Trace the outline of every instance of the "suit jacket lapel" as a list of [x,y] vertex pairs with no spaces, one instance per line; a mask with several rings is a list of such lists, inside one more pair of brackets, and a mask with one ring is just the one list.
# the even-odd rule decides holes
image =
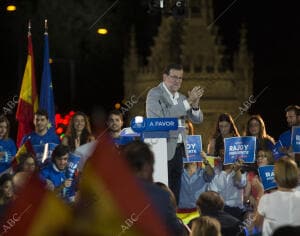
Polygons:
[[169,106],[173,105],[173,103],[169,95],[165,89],[163,85],[163,81],[161,84],[160,82],[160,88],[162,92],[162,96],[163,102],[167,104]]

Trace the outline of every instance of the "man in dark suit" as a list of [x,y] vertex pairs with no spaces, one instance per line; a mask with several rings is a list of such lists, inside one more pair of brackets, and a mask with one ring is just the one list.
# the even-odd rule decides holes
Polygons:
[[[163,72],[163,81],[156,87],[151,89],[148,93],[146,101],[146,114],[148,118],[167,117],[174,117],[179,119],[179,125],[184,125],[185,119],[189,119],[194,123],[200,123],[203,119],[203,114],[199,106],[199,102],[205,90],[199,86],[194,87],[191,91],[188,92],[188,97],[178,92],[181,86],[183,79],[183,69],[182,65],[176,64],[169,64]],[[180,182],[183,166],[182,158],[185,154],[184,143],[185,139],[184,134],[180,134],[177,136],[168,138],[167,142],[168,160],[168,181],[170,189],[174,192],[177,202],[179,202]]]
[[129,165],[129,166],[138,180],[138,182],[151,201],[151,206],[153,206],[161,218],[161,221],[165,223],[168,228],[170,235],[176,235],[180,236],[184,234],[185,230],[184,226],[181,222],[176,216],[176,211],[172,203],[170,194],[153,183],[152,173],[153,174],[154,155],[147,144],[140,141],[133,141],[125,146],[123,150],[122,150],[124,157]]

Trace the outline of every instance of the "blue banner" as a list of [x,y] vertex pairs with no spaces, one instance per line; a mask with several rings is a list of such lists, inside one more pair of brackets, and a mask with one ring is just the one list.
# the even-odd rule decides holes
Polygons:
[[246,163],[253,163],[255,162],[256,142],[256,137],[250,136],[245,136],[243,137],[239,137],[225,138],[224,141],[225,150],[224,151],[224,164],[231,164],[235,163],[237,159],[241,159]]
[[203,160],[201,156],[202,148],[202,140],[201,135],[187,135],[186,138],[186,144],[185,149],[186,147],[186,155],[188,156],[183,158],[183,163],[198,162],[202,162]]
[[178,119],[176,118],[149,118],[139,117],[135,117],[131,122],[131,126],[132,130],[138,133],[146,132],[163,131],[177,130],[178,128]]
[[277,185],[275,181],[274,166],[275,165],[265,165],[267,166],[262,166],[258,168],[259,175],[265,191],[266,190],[272,189],[277,187]]
[[272,150],[272,153],[275,160],[277,160],[283,156],[287,155],[286,154],[282,152],[281,153],[281,148],[282,150],[283,146],[280,140],[274,145],[274,146]]
[[291,143],[293,150],[294,153],[300,153],[300,126],[293,126],[292,128]]

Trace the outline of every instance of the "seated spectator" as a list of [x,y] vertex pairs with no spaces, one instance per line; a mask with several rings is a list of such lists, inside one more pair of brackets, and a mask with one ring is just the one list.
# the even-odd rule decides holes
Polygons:
[[258,206],[256,218],[256,222],[257,226],[262,227],[262,232],[264,236],[268,236],[272,234],[275,230],[281,226],[287,225],[294,226],[300,226],[300,192],[294,190],[298,183],[298,171],[297,164],[290,158],[285,157],[278,160],[275,164],[274,170],[275,176],[275,180],[278,186],[278,190],[268,194],[263,195],[260,200]]
[[27,172],[31,172],[31,173],[38,170],[38,167],[37,162],[33,154],[29,153],[22,153],[24,154],[20,154],[19,158],[19,162],[16,168],[16,172],[23,172],[21,171]]
[[232,215],[240,220],[243,220],[243,216],[245,212],[244,209],[244,203],[243,199],[244,195],[244,189],[247,183],[247,172],[241,174],[242,160],[237,160],[235,164],[224,165],[224,170],[214,177],[208,188],[210,190],[220,193],[220,194],[224,200],[225,204],[224,211],[225,211]]
[[[258,174],[258,173],[257,169],[256,171],[252,171],[248,173],[247,184],[244,195],[245,201],[249,203],[251,209],[256,210],[258,203],[259,200],[264,193],[264,190]],[[257,156],[256,155],[257,163],[257,167],[259,167],[267,165],[272,165],[274,164],[274,160],[272,152],[269,150],[259,150]]]
[[208,216],[202,216],[204,217],[200,217],[193,221],[191,236],[221,236],[221,226],[218,220]]
[[0,216],[3,216],[8,205],[15,197],[14,186],[13,187],[12,175],[5,173],[0,178]]
[[196,162],[190,163],[184,163],[184,170],[181,177],[181,184],[179,201],[178,208],[181,209],[192,209],[196,210],[196,202],[201,193],[206,191],[208,187],[208,183],[211,182],[214,176],[214,171],[209,163],[206,158],[206,154],[202,151],[202,156],[204,160],[203,163],[205,168],[198,167]]
[[212,191],[208,191],[203,193],[198,197],[197,204],[201,217],[206,216],[212,217],[216,219],[220,222],[221,226],[221,228],[222,236],[227,236],[244,235],[244,226],[242,222],[228,213],[224,211],[224,201],[220,195],[216,192]]

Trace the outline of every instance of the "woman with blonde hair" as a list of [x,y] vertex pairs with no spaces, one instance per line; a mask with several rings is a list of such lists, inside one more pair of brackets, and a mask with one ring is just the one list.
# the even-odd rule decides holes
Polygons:
[[191,236],[221,236],[221,226],[218,220],[208,216],[202,216],[193,221],[192,230]]
[[275,229],[285,225],[300,226],[300,192],[294,190],[298,183],[298,170],[297,165],[293,159],[285,157],[278,160],[275,164],[274,170],[275,176],[275,180],[278,186],[278,190],[268,194],[263,195],[260,200],[258,206],[256,217],[256,222],[257,226],[262,227],[263,236],[267,236],[272,235]]

